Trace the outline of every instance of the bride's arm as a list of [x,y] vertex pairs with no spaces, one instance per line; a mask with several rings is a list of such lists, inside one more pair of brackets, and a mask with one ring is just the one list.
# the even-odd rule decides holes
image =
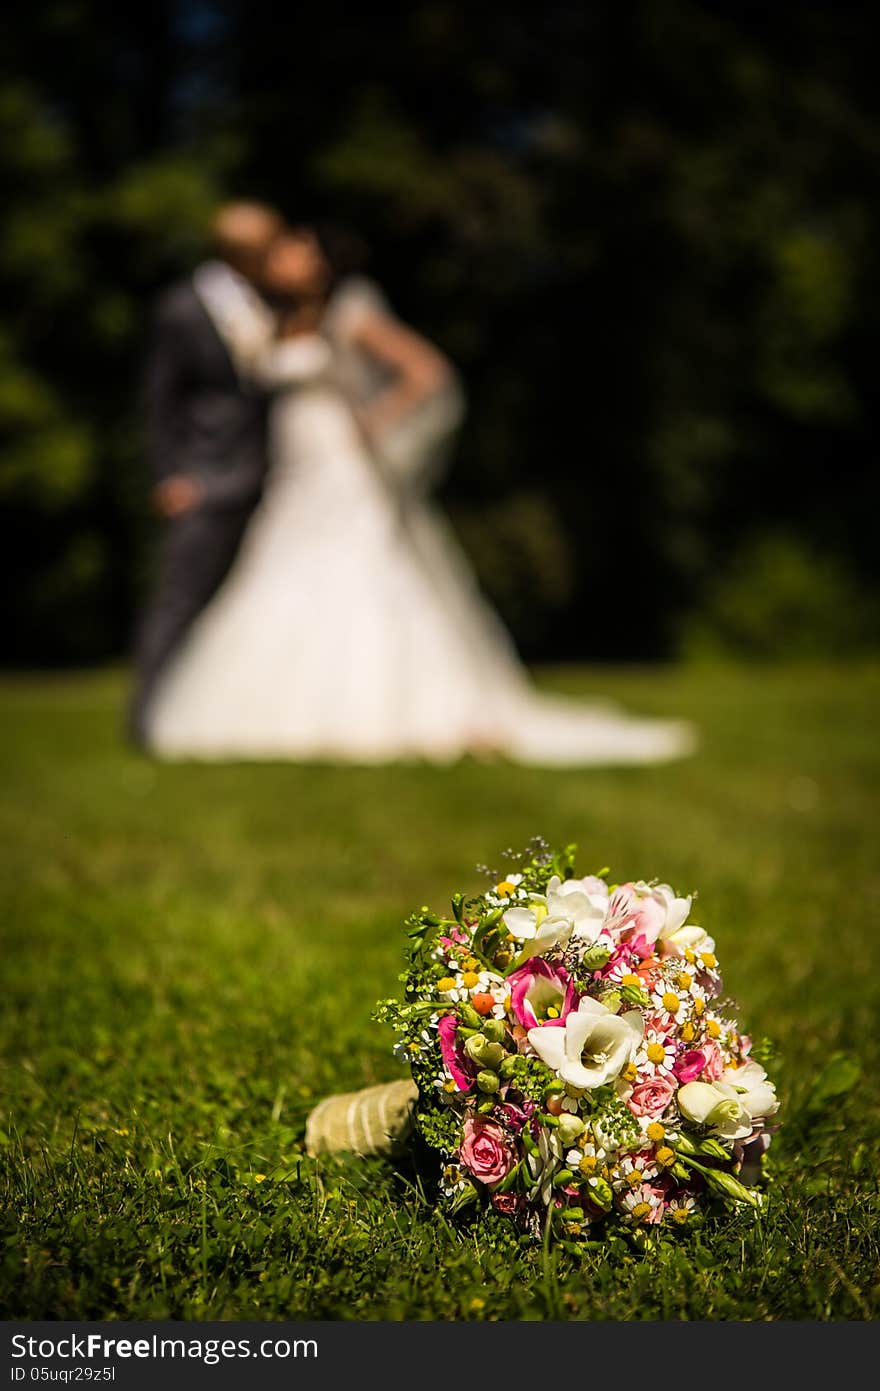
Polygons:
[[363,411],[363,424],[372,435],[380,436],[410,411],[454,382],[453,369],[443,354],[419,334],[386,314],[374,310],[360,317],[353,338],[356,345],[390,370],[393,380]]

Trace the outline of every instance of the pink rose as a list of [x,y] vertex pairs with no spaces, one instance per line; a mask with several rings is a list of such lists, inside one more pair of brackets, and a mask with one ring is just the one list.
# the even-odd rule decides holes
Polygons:
[[668,1077],[657,1075],[639,1083],[634,1088],[626,1103],[633,1114],[653,1119],[663,1114],[669,1104],[676,1089],[676,1083]]
[[701,1050],[705,1057],[704,1076],[708,1081],[714,1081],[721,1077],[725,1064],[720,1048],[714,1040],[708,1040],[701,1045]]
[[[552,966],[540,957],[534,957],[508,977],[511,1000],[511,1010],[521,1027],[529,1029],[544,1023],[550,1026],[561,1026],[568,1014],[578,1006],[579,996],[570,979],[569,974],[564,968]],[[558,1009],[558,1016],[550,1019],[545,1018],[548,1005]]]
[[457,1021],[455,1014],[446,1014],[440,1020],[438,1025],[441,1053],[444,1064],[460,1091],[469,1091],[473,1085],[473,1078],[469,1070],[469,1061],[458,1043],[456,1035]]
[[673,1070],[676,1077],[680,1083],[685,1084],[696,1080],[705,1071],[707,1059],[703,1049],[695,1049],[684,1053],[676,1060]]
[[504,1215],[513,1218],[517,1217],[522,1213],[524,1206],[524,1200],[523,1195],[512,1192],[500,1193],[496,1192],[491,1194],[490,1200],[493,1207]]
[[495,1185],[503,1179],[514,1165],[514,1155],[504,1131],[496,1124],[478,1116],[465,1121],[462,1142],[459,1157],[461,1164],[479,1181],[488,1185]]

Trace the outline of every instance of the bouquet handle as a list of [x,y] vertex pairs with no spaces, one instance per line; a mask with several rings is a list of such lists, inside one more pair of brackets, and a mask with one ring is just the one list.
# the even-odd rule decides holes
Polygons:
[[365,1088],[355,1092],[331,1095],[320,1102],[308,1116],[306,1124],[306,1151],[311,1156],[348,1152],[363,1156],[393,1156],[401,1152],[413,1128],[413,1118],[418,1089],[411,1079],[401,1079]]

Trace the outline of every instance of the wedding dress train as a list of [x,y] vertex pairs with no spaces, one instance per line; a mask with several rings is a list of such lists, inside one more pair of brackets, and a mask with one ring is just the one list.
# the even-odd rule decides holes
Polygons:
[[281,341],[272,351],[271,370],[278,391],[270,420],[270,470],[262,501],[255,511],[231,575],[191,629],[160,682],[148,721],[148,744],[161,757],[328,760],[371,764],[409,758],[448,762],[468,753],[499,754],[518,762],[551,766],[658,762],[690,753],[695,739],[684,722],[633,719],[612,709],[535,691],[504,628],[479,591],[473,573],[438,510],[420,491],[394,482],[367,445],[340,379],[338,355],[324,336]]

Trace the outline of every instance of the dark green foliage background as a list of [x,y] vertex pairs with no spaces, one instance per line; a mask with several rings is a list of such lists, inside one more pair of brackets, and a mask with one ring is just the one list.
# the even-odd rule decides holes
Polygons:
[[877,394],[880,127],[868,5],[838,3],[751,5],[691,0],[525,6],[422,0],[363,8],[333,0],[278,6],[267,1],[171,0],[132,8],[97,0],[20,6],[7,23],[0,88],[0,287],[10,308],[0,331],[0,501],[6,515],[3,629],[9,661],[81,661],[123,651],[148,569],[150,541],[133,389],[147,305],[158,287],[196,261],[210,205],[222,194],[255,193],[279,202],[293,218],[331,213],[358,226],[374,249],[373,269],[403,314],[436,338],[462,367],[472,407],[444,498],[487,586],[530,656],[633,656],[728,647],[758,655],[850,651],[869,642],[876,621]]

